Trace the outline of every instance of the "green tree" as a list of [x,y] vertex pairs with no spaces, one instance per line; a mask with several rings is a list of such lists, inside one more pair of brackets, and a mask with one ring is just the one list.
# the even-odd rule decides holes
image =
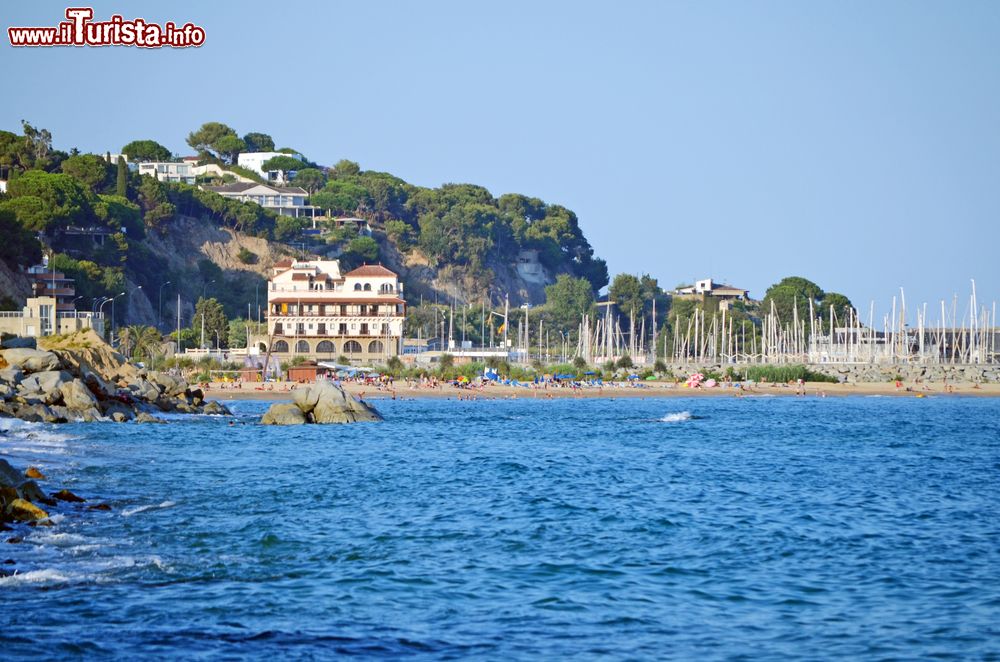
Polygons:
[[403,221],[397,220],[390,220],[385,223],[385,228],[386,236],[397,245],[400,250],[405,252],[412,247],[412,230],[411,226]]
[[117,169],[116,176],[116,195],[124,198],[127,197],[128,187],[128,168],[126,158],[119,157],[116,165]]
[[790,322],[794,319],[796,309],[799,320],[809,320],[810,300],[814,308],[820,305],[824,292],[818,285],[804,278],[795,276],[785,278],[767,289],[762,304],[762,313],[769,314],[773,307],[782,323]]
[[306,190],[311,195],[323,188],[326,183],[326,177],[321,170],[314,168],[302,168],[296,172],[293,182],[296,185]]
[[330,180],[323,189],[311,196],[311,203],[336,215],[355,214],[358,209],[367,205],[369,201],[369,194],[364,188],[352,182],[336,180]]
[[358,175],[360,172],[360,167],[358,163],[344,159],[342,159],[335,164],[331,169],[330,176],[335,179],[341,179],[347,177]]
[[170,161],[172,157],[170,150],[157,142],[152,140],[137,140],[129,143],[121,148],[121,153],[125,154],[130,162],[151,162]]
[[627,317],[633,313],[637,315],[641,313],[644,303],[642,283],[639,278],[633,275],[623,273],[615,276],[609,291],[609,298],[614,302],[619,314]]
[[29,266],[37,263],[41,260],[42,254],[41,245],[35,237],[34,233],[22,227],[14,213],[8,210],[0,210],[0,235],[3,239],[0,243],[0,259],[15,271],[18,266]]
[[[218,145],[219,141],[228,136],[239,139],[232,128],[220,122],[207,122],[200,127],[197,131],[190,133],[187,139],[187,144],[199,152],[205,154],[214,154],[221,158],[223,154],[219,153]],[[224,142],[223,147],[228,145]]]
[[280,171],[285,172],[292,171],[296,171],[305,166],[303,162],[295,157],[284,155],[280,155],[267,160],[262,164],[261,168],[264,172],[273,171]]
[[835,317],[835,322],[840,326],[845,326],[851,317],[857,313],[849,298],[842,294],[834,292],[826,292],[822,298],[816,313],[822,320],[824,330],[828,330],[830,315],[830,310],[832,306]]
[[564,331],[575,329],[579,323],[582,315],[593,311],[594,296],[589,282],[584,279],[575,278],[567,274],[560,274],[555,283],[545,288],[546,300],[545,306],[557,328]]
[[[12,197],[33,196],[42,202],[40,207],[34,203],[34,220],[41,225],[30,227],[24,223],[21,224],[35,231],[48,231],[58,226],[76,223],[82,224],[88,222],[93,216],[89,193],[76,179],[66,174],[53,174],[35,170],[30,170],[15,179],[8,182],[8,194]],[[15,212],[21,221],[20,213],[25,210],[14,208]],[[40,208],[43,212],[37,213]]]
[[351,269],[365,263],[373,263],[377,262],[379,254],[379,248],[377,243],[373,238],[365,236],[360,236],[351,240],[348,245],[346,250],[342,253],[340,259],[346,269]]
[[62,163],[61,168],[64,173],[74,178],[95,193],[103,192],[110,184],[112,176],[112,167],[104,158],[91,154],[83,154],[76,156],[71,156]]
[[213,148],[223,160],[230,164],[236,164],[240,153],[246,150],[246,145],[243,140],[239,138],[234,134],[228,134],[221,137],[213,143]]
[[167,186],[150,176],[142,176],[138,192],[138,197],[145,226],[151,229],[162,229],[163,224],[172,217],[176,210],[176,206],[169,201]]
[[247,152],[269,152],[274,151],[275,144],[271,136],[265,133],[251,132],[244,135],[243,140],[245,144]]
[[205,299],[200,297],[197,302],[191,328],[196,334],[199,343],[201,343],[202,324],[204,324],[204,344],[209,345],[214,343],[218,337],[219,347],[227,346],[229,326],[222,304],[214,298]]
[[304,218],[299,218],[282,215],[278,217],[274,230],[274,237],[277,241],[288,242],[298,237],[309,224],[308,220]]
[[95,216],[109,227],[118,230],[125,228],[125,232],[134,239],[142,239],[145,235],[144,228],[141,218],[139,205],[131,202],[125,197],[113,195],[100,195],[93,206]]

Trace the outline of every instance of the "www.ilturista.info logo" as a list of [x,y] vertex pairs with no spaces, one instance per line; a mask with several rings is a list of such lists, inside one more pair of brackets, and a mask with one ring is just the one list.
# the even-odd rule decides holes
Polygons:
[[205,40],[205,30],[189,22],[179,27],[173,21],[161,25],[147,22],[141,18],[126,20],[120,15],[114,15],[107,21],[93,23],[93,9],[86,7],[72,7],[65,10],[66,20],[53,27],[9,27],[7,31],[11,46],[19,47],[60,46],[133,46],[147,48],[159,48],[163,47],[180,48],[201,46]]

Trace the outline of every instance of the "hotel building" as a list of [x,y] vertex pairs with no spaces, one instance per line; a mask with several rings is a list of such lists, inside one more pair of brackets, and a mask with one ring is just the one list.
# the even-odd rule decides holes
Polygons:
[[271,354],[277,358],[288,355],[331,361],[342,355],[358,364],[383,363],[390,357],[400,354],[406,309],[401,285],[395,273],[379,265],[366,265],[341,275],[339,262],[335,260],[318,260],[298,262],[285,260],[275,265],[268,287],[268,330],[271,340]]

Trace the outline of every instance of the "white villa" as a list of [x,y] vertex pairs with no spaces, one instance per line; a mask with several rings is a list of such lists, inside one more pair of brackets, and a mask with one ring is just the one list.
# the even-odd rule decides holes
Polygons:
[[718,284],[709,278],[696,281],[694,285],[675,289],[673,295],[679,298],[693,298],[712,297],[719,300],[720,308],[728,308],[733,301],[746,301],[750,298],[748,290],[724,284]]
[[[389,357],[401,354],[406,303],[402,296],[402,286],[395,273],[379,265],[366,265],[341,275],[338,260],[319,260],[304,262],[285,260],[275,265],[268,287],[268,328],[272,355],[278,358],[289,355],[304,356],[315,359],[335,360],[342,355],[357,363],[384,363]],[[266,350],[266,342],[259,349]]]
[[221,186],[204,186],[205,190],[214,192],[224,197],[247,202],[252,202],[281,215],[312,218],[317,215],[318,208],[305,203],[309,192],[299,187],[284,187],[250,182],[230,184]]

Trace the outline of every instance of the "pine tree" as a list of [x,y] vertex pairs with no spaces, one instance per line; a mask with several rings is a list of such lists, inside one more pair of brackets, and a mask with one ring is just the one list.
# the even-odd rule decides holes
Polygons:
[[119,155],[117,162],[117,171],[116,194],[122,197],[127,197],[127,165],[124,155]]

